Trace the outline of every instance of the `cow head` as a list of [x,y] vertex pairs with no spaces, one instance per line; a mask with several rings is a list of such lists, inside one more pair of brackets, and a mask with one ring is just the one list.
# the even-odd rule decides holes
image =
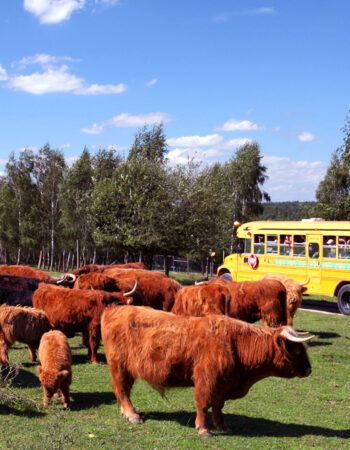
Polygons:
[[301,334],[306,334],[296,332],[291,326],[286,326],[281,329],[275,331],[275,365],[278,369],[279,375],[286,378],[299,377],[306,377],[310,375],[311,371],[311,367],[304,342],[311,340],[314,336],[301,337]]
[[63,370],[59,371],[54,369],[44,370],[42,366],[38,366],[37,369],[39,376],[39,378],[44,390],[44,398],[43,402],[44,406],[48,406],[52,397],[58,390],[61,383],[65,379],[69,376],[69,370]]

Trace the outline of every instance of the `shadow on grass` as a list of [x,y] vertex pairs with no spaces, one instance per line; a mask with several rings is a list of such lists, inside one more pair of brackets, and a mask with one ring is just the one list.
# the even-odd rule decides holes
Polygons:
[[[90,360],[88,358],[88,357],[87,350],[85,354],[73,354],[72,357],[72,364],[75,365],[86,364],[90,363]],[[106,358],[104,354],[98,354],[98,360],[99,364],[106,364]]]
[[83,410],[102,405],[107,405],[116,403],[116,398],[113,392],[85,392],[71,393],[71,397],[72,397],[74,401],[71,406],[71,410],[79,410],[77,411]]
[[[260,418],[254,418],[242,415],[224,414],[226,424],[232,431],[232,436],[253,437],[263,437],[267,436],[280,437],[301,437],[307,435],[312,435],[328,437],[337,437],[345,439],[350,439],[350,429],[339,430],[317,426],[301,424],[291,423],[286,424],[278,421]],[[162,421],[175,421],[184,426],[189,426],[194,427],[195,417],[195,413],[187,413],[184,411],[170,413],[154,412],[140,415],[145,421],[151,419]],[[210,421],[207,422],[212,425]]]
[[46,414],[42,412],[29,409],[20,410],[15,408],[0,404],[0,416],[3,415],[9,415],[9,414],[17,416],[24,416],[30,418],[44,417]]
[[321,346],[328,346],[333,345],[333,342],[328,341],[322,341],[320,340],[327,339],[333,339],[343,337],[337,333],[332,332],[314,331],[310,331],[308,330],[310,334],[315,335],[315,339],[309,342],[308,346],[312,347]]
[[[12,381],[11,386],[17,388],[28,388],[37,387],[41,386],[38,376],[37,376],[31,372],[28,371],[21,368],[20,368],[17,375]],[[3,374],[4,378],[7,374],[7,369],[4,369]]]

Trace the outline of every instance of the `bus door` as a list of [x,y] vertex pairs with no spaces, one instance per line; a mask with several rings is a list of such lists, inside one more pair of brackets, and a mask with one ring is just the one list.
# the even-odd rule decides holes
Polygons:
[[322,243],[322,235],[311,235],[307,237],[307,275],[310,280],[306,287],[311,291],[320,291],[321,287],[321,280],[320,259]]

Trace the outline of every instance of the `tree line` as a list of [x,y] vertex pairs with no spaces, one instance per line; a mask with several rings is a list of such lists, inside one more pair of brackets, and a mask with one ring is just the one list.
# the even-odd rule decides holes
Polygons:
[[138,131],[127,157],[122,157],[112,150],[102,149],[93,155],[86,147],[72,166],[68,166],[62,152],[46,144],[36,152],[26,149],[18,154],[11,154],[0,182],[0,257],[2,263],[37,263],[41,266],[63,271],[87,263],[109,263],[115,261],[142,260],[151,265],[154,255],[175,255],[181,255],[194,260],[205,260],[212,251],[219,254],[231,252],[233,243],[232,224],[234,220],[245,221],[257,218],[263,209],[262,202],[270,199],[262,187],[267,178],[266,167],[262,165],[258,142],[248,143],[239,148],[228,161],[205,167],[189,159],[187,164],[174,166],[168,162],[166,139],[162,123],[151,127],[144,127]]

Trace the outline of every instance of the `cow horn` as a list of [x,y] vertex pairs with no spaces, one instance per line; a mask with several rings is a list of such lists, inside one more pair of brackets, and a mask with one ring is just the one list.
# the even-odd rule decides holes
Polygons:
[[124,297],[130,296],[136,291],[137,285],[138,284],[136,280],[135,283],[135,284],[133,288],[130,292],[124,293],[123,294]]
[[303,338],[297,335],[297,331],[296,333],[295,330],[290,327],[286,327],[288,328],[284,328],[280,335],[283,336],[288,340],[294,342],[303,343],[301,342],[306,342],[314,338],[315,336],[313,335],[306,337]]
[[310,278],[308,278],[306,282],[300,283],[299,282],[300,286],[304,286],[308,284],[310,282]]
[[62,276],[57,280],[57,284],[60,284],[64,282],[64,281],[68,281],[74,283],[76,281],[76,277],[75,275],[71,273],[67,273]]
[[198,286],[203,284],[207,282],[206,281],[202,281],[202,282],[195,281],[195,285]]

